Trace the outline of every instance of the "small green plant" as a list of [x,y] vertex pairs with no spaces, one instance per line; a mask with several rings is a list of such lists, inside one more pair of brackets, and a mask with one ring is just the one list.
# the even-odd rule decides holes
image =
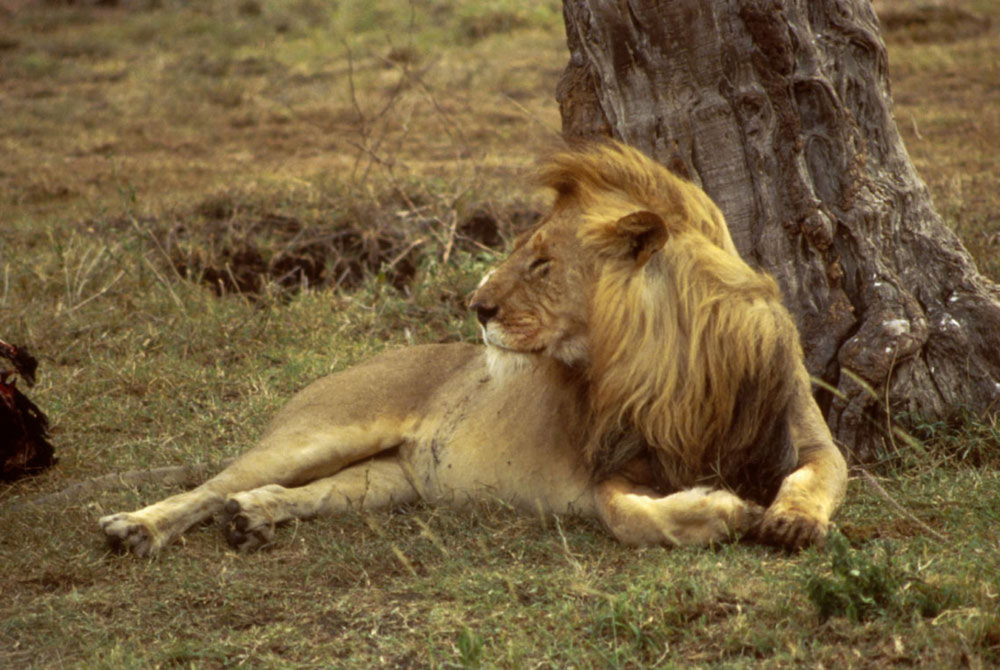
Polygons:
[[478,668],[481,664],[484,641],[482,637],[468,628],[464,628],[458,635],[456,641],[459,652],[460,665],[464,668]]
[[915,612],[924,617],[934,617],[958,602],[961,596],[955,589],[928,584],[893,562],[891,547],[887,546],[874,557],[851,548],[849,540],[837,530],[828,537],[827,548],[830,558],[831,575],[811,574],[806,580],[805,588],[808,598],[817,608],[821,618],[825,620],[835,616],[844,616],[856,623]]
[[851,549],[849,541],[841,533],[834,531],[828,539],[827,544],[831,566],[832,576],[814,574],[807,579],[805,589],[810,600],[818,608],[820,617],[824,620],[834,616],[846,616],[853,622],[869,620],[885,614],[893,608],[903,578],[892,563],[889,552],[885,552],[881,560],[873,560],[861,553]]

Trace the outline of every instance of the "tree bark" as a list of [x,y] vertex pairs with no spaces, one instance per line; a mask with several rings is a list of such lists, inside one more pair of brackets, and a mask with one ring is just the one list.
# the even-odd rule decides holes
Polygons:
[[798,322],[810,371],[836,392],[820,390],[817,395],[837,439],[859,461],[872,461],[893,437],[885,413],[936,420],[962,407],[982,415],[1000,410],[1000,288],[980,276],[966,250],[933,210],[928,191],[913,168],[893,120],[886,51],[868,0],[563,0],[570,59],[557,90],[565,134],[572,136],[613,136],[639,148],[677,172],[700,184],[723,210],[736,245],[747,260],[775,275]]

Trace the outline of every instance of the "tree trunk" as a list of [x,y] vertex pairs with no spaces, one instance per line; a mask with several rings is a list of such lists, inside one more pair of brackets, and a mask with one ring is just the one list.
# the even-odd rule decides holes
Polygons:
[[884,410],[934,420],[961,407],[983,415],[1000,409],[1000,288],[980,276],[966,250],[934,211],[926,188],[915,172],[893,121],[885,47],[879,36],[877,19],[868,0],[563,0],[570,60],[557,89],[565,135],[576,136],[610,135],[638,147],[678,173],[700,184],[724,211],[735,243],[746,259],[776,276],[799,323],[809,370],[838,392],[819,391],[819,399],[836,437],[857,460],[872,461],[891,438]]

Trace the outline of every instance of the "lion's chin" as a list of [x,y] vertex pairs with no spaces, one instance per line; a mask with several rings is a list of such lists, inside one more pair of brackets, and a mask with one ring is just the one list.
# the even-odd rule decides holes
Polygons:
[[527,355],[544,354],[546,350],[542,347],[536,348],[517,348],[505,345],[484,337],[483,340],[484,344],[491,349],[508,354],[515,355]]
[[492,350],[496,351],[498,356],[504,355],[515,356],[528,356],[543,355],[560,362],[570,367],[585,367],[590,362],[589,349],[585,340],[581,338],[575,338],[559,341],[554,344],[518,347],[506,342],[502,342],[498,336],[489,329],[480,327],[483,343]]

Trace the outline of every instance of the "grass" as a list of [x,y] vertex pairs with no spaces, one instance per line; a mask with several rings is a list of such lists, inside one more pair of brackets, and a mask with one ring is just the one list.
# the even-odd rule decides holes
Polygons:
[[[386,514],[292,525],[280,530],[274,548],[246,557],[230,552],[213,526],[198,527],[158,559],[147,561],[109,554],[96,531],[97,516],[139,506],[176,490],[162,484],[110,490],[53,507],[21,504],[82,479],[128,469],[220,460],[248,448],[269,416],[304,382],[395,345],[476,338],[462,301],[512,235],[535,219],[542,203],[518,178],[560,123],[552,92],[566,57],[558,3],[532,8],[507,0],[397,3],[225,0],[194,4],[162,0],[114,9],[36,2],[0,24],[0,336],[32,344],[42,363],[32,397],[50,414],[60,465],[43,475],[0,487],[0,663],[3,667],[318,666],[544,667],[994,665],[1000,663],[1000,551],[996,536],[1000,498],[1000,437],[994,418],[963,414],[935,424],[900,416],[907,435],[875,470],[876,480],[902,511],[861,478],[853,479],[830,549],[791,556],[747,544],[677,551],[627,549],[616,544],[592,521],[521,517],[493,503],[463,515],[418,505]],[[982,31],[953,11],[930,29],[902,15],[887,23],[897,121],[939,209],[991,278],[999,279],[996,174],[1000,173],[999,13],[989,1],[947,5],[993,21]],[[948,539],[938,542],[916,520]]]

